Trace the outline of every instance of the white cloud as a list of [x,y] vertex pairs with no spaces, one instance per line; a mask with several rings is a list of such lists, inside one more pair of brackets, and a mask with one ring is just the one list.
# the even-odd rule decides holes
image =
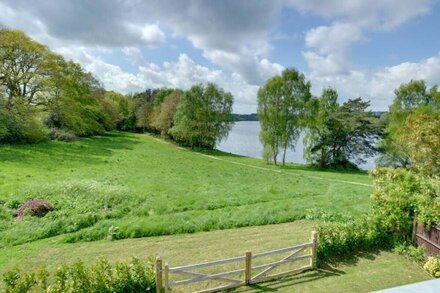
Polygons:
[[300,0],[285,0],[286,4],[305,13],[310,13],[330,19],[337,19],[360,26],[378,29],[390,29],[396,27],[417,16],[427,13],[430,9],[434,2],[433,0],[344,0],[310,0],[306,1]]
[[165,42],[165,35],[163,31],[161,30],[157,24],[145,24],[141,29],[141,39],[143,39],[149,46],[154,47],[158,46]]
[[[326,19],[326,25],[318,26],[306,32],[295,32],[296,36],[305,34],[304,43],[306,47],[302,53],[310,69],[309,75],[314,91],[319,91],[325,85],[335,85],[343,97],[361,96],[372,99],[375,107],[385,107],[392,98],[394,88],[412,78],[424,78],[431,82],[440,80],[438,66],[439,55],[416,63],[404,63],[370,72],[352,65],[350,55],[351,47],[355,44],[368,41],[368,32],[387,31],[430,11],[433,0],[286,0],[268,1],[264,0],[244,1],[231,0],[219,1],[193,0],[178,1],[168,0],[135,1],[101,0],[92,1],[48,0],[29,1],[23,0],[0,0],[0,24],[24,30],[39,41],[48,44],[53,50],[77,61],[100,78],[109,88],[124,92],[143,90],[148,87],[188,87],[194,83],[212,81],[233,93],[237,102],[234,107],[242,112],[255,111],[257,89],[264,81],[283,70],[283,65],[270,60],[273,49],[272,41],[286,39],[285,32],[275,30],[281,19],[282,8],[287,6],[306,14],[316,15]],[[157,48],[175,38],[185,38],[208,60],[216,66],[205,67],[197,64],[187,55],[181,54],[178,59],[160,64],[145,59],[140,48],[144,51],[151,48]],[[119,66],[106,62],[101,57],[103,52],[119,53],[119,49],[132,64],[139,68],[138,72],[126,72]]]
[[344,75],[333,75],[321,76],[311,73],[309,77],[312,83],[312,90],[315,95],[319,95],[324,87],[335,86],[343,99],[362,97],[371,101],[371,105],[373,109],[386,110],[394,98],[394,90],[403,83],[406,83],[412,80],[423,79],[430,85],[438,83],[440,79],[440,54],[417,62],[410,63],[406,62],[393,66],[383,68],[374,72],[367,72],[359,70],[352,70]]

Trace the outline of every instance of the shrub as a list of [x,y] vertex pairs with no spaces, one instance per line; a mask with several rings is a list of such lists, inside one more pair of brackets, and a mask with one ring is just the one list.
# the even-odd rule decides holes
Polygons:
[[363,250],[390,247],[394,244],[394,237],[383,229],[380,224],[376,222],[370,217],[365,217],[359,219],[346,222],[336,223],[324,223],[317,226],[318,236],[319,234],[318,249],[318,256],[320,260],[347,255],[351,253],[356,253]]
[[429,273],[436,278],[440,278],[440,259],[436,257],[428,257],[428,259],[423,268]]
[[424,246],[416,247],[412,245],[405,243],[397,245],[394,249],[394,251],[402,255],[404,255],[417,262],[421,263],[425,258],[424,253],[425,255],[425,248]]
[[417,220],[429,227],[434,223],[440,222],[440,184],[438,178],[427,178],[403,169],[376,168],[370,174],[375,177],[375,190],[372,195],[373,203],[372,212],[375,217],[379,219],[386,230],[397,235],[404,240],[410,239],[411,235],[413,219],[417,214]]
[[24,203],[17,209],[16,214],[17,217],[21,218],[28,214],[35,217],[41,217],[45,216],[48,212],[53,210],[53,205],[48,202],[45,201],[40,199],[31,199],[33,200],[29,200]]
[[87,268],[80,260],[70,265],[65,264],[61,266],[52,275],[44,268],[35,272],[25,273],[15,269],[4,274],[3,281],[6,292],[63,292],[89,292],[93,293],[104,292],[110,292],[114,293],[123,292],[155,292],[154,264],[152,260],[142,261],[134,257],[129,264],[119,262],[114,265],[110,264],[105,258],[101,258],[96,262]]

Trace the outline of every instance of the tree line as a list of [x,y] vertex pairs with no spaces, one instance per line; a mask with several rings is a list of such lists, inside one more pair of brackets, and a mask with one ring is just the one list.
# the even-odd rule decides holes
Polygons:
[[105,90],[101,83],[92,75],[84,71],[78,63],[68,61],[45,46],[33,40],[21,31],[0,28],[0,143],[34,143],[48,139],[71,140],[79,136],[98,135],[110,130],[135,131],[149,131],[167,136],[184,145],[201,148],[214,148],[216,143],[227,135],[233,123],[232,110],[233,96],[212,83],[206,85],[198,84],[185,91],[178,89],[148,89],[143,92],[127,95]]
[[301,133],[304,133],[304,152],[307,162],[322,167],[338,167],[348,168],[355,167],[353,163],[362,163],[366,157],[379,155],[378,165],[399,167],[431,169],[431,173],[439,169],[440,135],[440,92],[436,84],[428,90],[425,81],[413,80],[395,90],[395,98],[389,112],[379,115],[369,110],[370,102],[360,98],[350,99],[342,104],[338,104],[338,92],[333,88],[324,88],[319,98],[310,94],[310,83],[301,72],[289,67],[280,74],[268,80],[258,91],[258,115],[261,126],[260,139],[264,147],[264,158],[276,164],[280,153],[284,166],[286,150],[295,148]]
[[[234,122],[232,112],[233,96],[212,83],[194,85],[188,90],[164,88],[158,89],[148,89],[142,92],[126,95],[106,90],[94,76],[83,70],[79,64],[69,61],[17,30],[0,29],[0,143],[33,143],[47,139],[72,140],[79,136],[98,135],[110,130],[151,132],[165,136],[183,145],[196,148],[214,148],[217,142],[226,137]],[[258,117],[261,127],[260,138],[264,146],[264,158],[277,164],[279,155],[284,165],[287,150],[294,148],[304,133],[305,158],[307,162],[322,167],[355,167],[353,163],[362,163],[366,157],[380,154],[379,164],[417,169],[436,173],[439,169],[439,132],[440,92],[437,85],[428,88],[424,81],[416,80],[400,86],[395,92],[395,99],[388,112],[380,116],[368,110],[370,103],[360,98],[350,99],[342,104],[338,103],[338,92],[333,88],[325,88],[318,98],[310,93],[311,84],[302,73],[291,67],[267,81],[258,91]]]

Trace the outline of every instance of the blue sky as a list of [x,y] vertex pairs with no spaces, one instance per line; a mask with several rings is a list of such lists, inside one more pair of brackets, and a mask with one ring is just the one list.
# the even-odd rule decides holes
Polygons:
[[187,88],[196,83],[215,82],[235,96],[234,111],[238,113],[256,112],[256,97],[258,89],[267,79],[279,73],[286,67],[294,67],[302,71],[311,82],[313,94],[319,95],[324,87],[332,86],[338,90],[340,102],[360,96],[371,101],[371,109],[386,110],[394,97],[393,91],[398,86],[413,79],[424,79],[429,85],[440,84],[440,4],[434,0],[274,0],[185,0],[139,1],[97,0],[93,1],[43,0],[0,0],[0,25],[22,30],[37,40],[46,43],[53,50],[80,63],[102,81],[106,88],[126,93],[138,91],[153,87],[172,87]]

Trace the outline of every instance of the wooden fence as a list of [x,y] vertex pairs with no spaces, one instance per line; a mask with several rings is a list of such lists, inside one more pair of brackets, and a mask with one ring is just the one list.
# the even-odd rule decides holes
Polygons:
[[[300,245],[254,254],[250,251],[241,256],[197,264],[174,267],[170,267],[167,263],[163,263],[159,256],[156,260],[156,286],[157,292],[169,292],[170,289],[189,284],[214,280],[223,284],[217,287],[204,289],[196,292],[215,292],[219,291],[276,279],[285,276],[297,273],[315,268],[317,252],[317,232],[313,231],[311,235],[311,241]],[[207,273],[195,272],[193,270],[222,265],[229,263],[239,263],[242,262],[241,268],[227,271],[212,273]],[[282,265],[295,262],[300,260],[309,260],[309,264],[292,269],[274,274],[269,274]],[[288,255],[279,260],[257,265],[253,265],[253,260],[283,253],[288,253]],[[177,275],[186,277],[186,279],[175,281],[170,280],[173,275]],[[240,275],[240,278],[233,278],[232,275]]]
[[427,229],[424,225],[415,222],[414,226],[415,236],[415,241],[418,246],[424,246],[426,249],[426,254],[431,255],[440,255],[440,226],[434,226],[430,229]]

